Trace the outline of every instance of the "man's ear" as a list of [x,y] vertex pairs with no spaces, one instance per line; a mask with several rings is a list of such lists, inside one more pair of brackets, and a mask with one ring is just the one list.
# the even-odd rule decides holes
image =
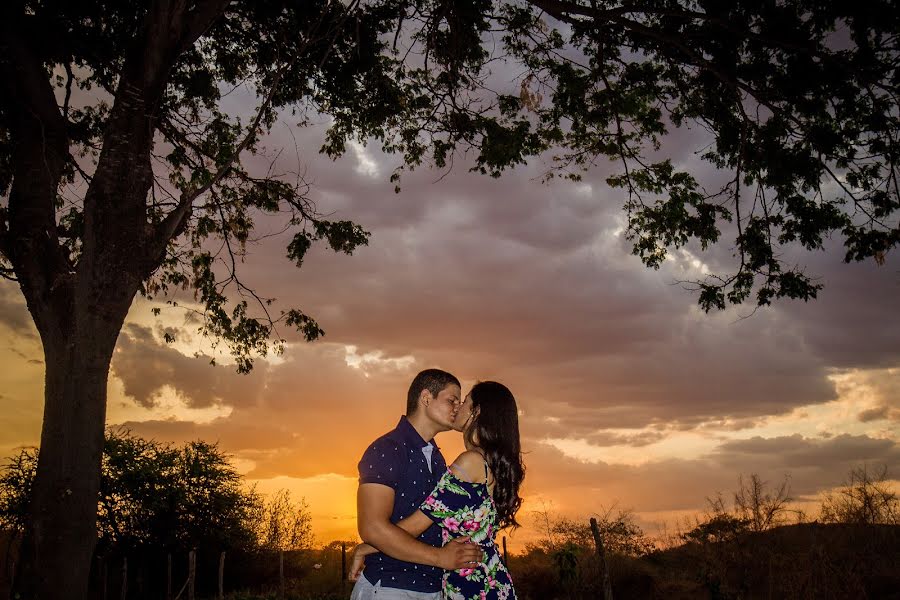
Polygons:
[[421,391],[419,398],[419,406],[427,407],[434,398],[432,394],[427,389]]

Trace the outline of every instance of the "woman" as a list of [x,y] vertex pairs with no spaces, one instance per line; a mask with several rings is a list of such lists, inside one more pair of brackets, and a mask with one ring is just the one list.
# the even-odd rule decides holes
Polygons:
[[[455,429],[462,431],[466,450],[455,460],[418,511],[396,524],[415,538],[434,523],[441,526],[444,544],[456,537],[467,536],[472,543],[480,544],[484,550],[483,560],[473,567],[444,573],[442,596],[449,600],[512,600],[516,598],[511,579],[495,542],[496,531],[510,526],[519,527],[515,515],[522,503],[518,493],[524,474],[521,456],[516,402],[510,390],[500,383],[487,381],[476,384],[466,398],[455,419]],[[364,557],[379,550],[365,543],[356,549],[350,571],[354,578],[362,568]]]

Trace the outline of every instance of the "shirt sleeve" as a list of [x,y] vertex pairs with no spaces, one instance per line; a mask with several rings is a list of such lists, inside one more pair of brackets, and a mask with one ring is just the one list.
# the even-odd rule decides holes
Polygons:
[[370,483],[376,483],[388,486],[397,490],[404,473],[403,467],[406,462],[403,449],[397,442],[387,439],[379,439],[372,443],[364,453],[358,465],[359,479],[359,484]]
[[472,499],[471,495],[458,481],[448,469],[441,478],[432,492],[419,507],[422,512],[438,525],[454,533],[459,531],[461,513],[471,504]]

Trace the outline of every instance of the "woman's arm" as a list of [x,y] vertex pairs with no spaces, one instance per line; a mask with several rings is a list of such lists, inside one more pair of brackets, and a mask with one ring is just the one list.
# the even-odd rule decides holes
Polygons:
[[416,510],[415,512],[396,523],[396,525],[408,533],[413,537],[417,537],[430,527],[433,523],[429,517],[419,510]]

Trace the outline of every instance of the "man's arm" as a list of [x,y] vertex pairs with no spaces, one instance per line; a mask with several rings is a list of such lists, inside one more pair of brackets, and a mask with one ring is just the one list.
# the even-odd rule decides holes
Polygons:
[[434,547],[418,540],[390,521],[394,499],[394,489],[381,484],[365,483],[358,487],[357,510],[358,529],[361,539],[385,554],[399,560],[438,567],[447,570],[455,570],[469,567],[483,558],[482,550],[479,545],[455,541],[450,543],[441,548]]

